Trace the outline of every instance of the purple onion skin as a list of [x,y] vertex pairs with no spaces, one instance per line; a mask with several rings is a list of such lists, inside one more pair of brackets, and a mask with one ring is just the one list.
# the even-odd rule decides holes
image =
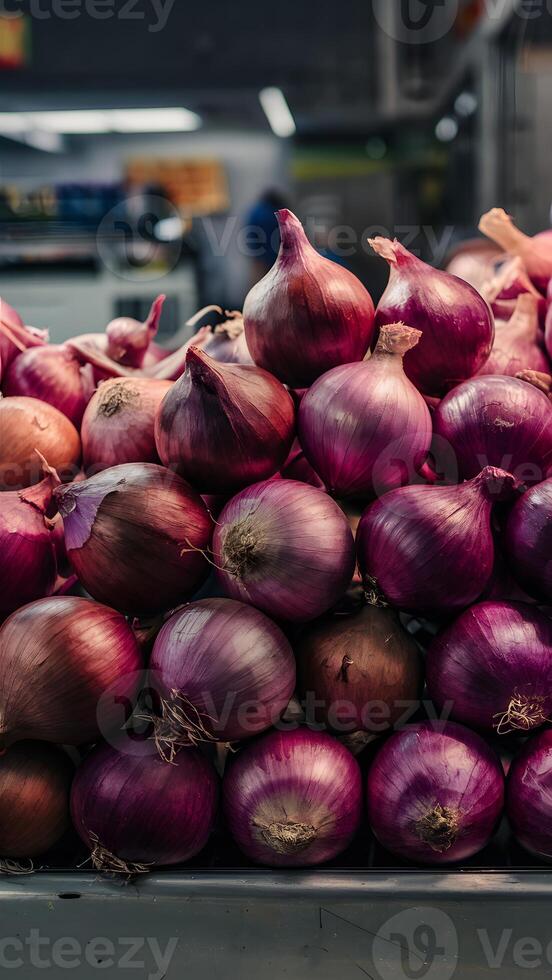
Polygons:
[[21,396],[37,398],[52,405],[64,414],[78,428],[89,400],[94,390],[92,372],[81,366],[72,352],[63,346],[48,345],[30,348],[17,356],[10,365],[3,379],[3,393],[8,396]]
[[52,523],[45,516],[51,501],[53,489],[58,481],[56,475],[52,474],[29,490],[0,492],[0,620],[21,606],[53,593],[57,572],[56,549]]
[[213,536],[212,548],[219,582],[229,597],[250,603],[276,619],[301,622],[313,619],[330,609],[345,592],[352,578],[355,565],[354,542],[347,519],[334,501],[325,493],[306,484],[291,480],[258,482],[232,498],[219,516]]
[[273,268],[251,290],[245,300],[243,312],[247,346],[255,363],[269,371],[292,388],[306,388],[321,375],[337,365],[362,360],[370,345],[374,331],[374,306],[370,295],[362,284],[352,273],[320,255],[310,244],[299,220],[292,212],[284,209],[275,213],[280,227],[281,243],[279,254]]
[[303,728],[293,731],[271,732],[243,750],[231,761],[223,783],[223,807],[230,831],[242,851],[256,863],[279,867],[303,867],[317,865],[336,857],[348,846],[359,827],[362,810],[362,785],[359,765],[349,751],[331,736]]
[[[532,485],[540,482],[552,473],[552,404],[543,392],[522,380],[500,376],[487,376],[469,379],[449,393],[436,408],[434,415],[434,434],[436,438],[436,452],[446,457],[452,449],[456,477],[468,479],[474,476],[485,466],[489,465],[506,468],[521,483]],[[445,459],[445,469],[450,464]]]
[[281,630],[259,610],[231,599],[213,598],[190,603],[166,622],[156,639],[150,662],[150,685],[164,698],[170,700],[173,691],[180,692],[199,714],[210,736],[220,741],[238,740],[257,734],[275,724],[287,706],[295,688],[295,660],[290,645]]
[[506,812],[516,838],[529,852],[548,861],[552,861],[552,730],[548,729],[527,741],[513,761],[508,774],[506,800]]
[[552,600],[552,477],[528,490],[516,503],[509,516],[505,538],[505,547],[512,573],[526,590],[537,598]]
[[383,326],[375,352],[369,360],[336,367],[317,380],[302,399],[299,414],[299,439],[308,459],[330,492],[339,496],[360,497],[382,493],[412,481],[430,449],[432,431],[431,416],[423,398],[406,376],[402,367],[403,347],[406,352],[417,343],[421,333],[401,324]]
[[368,774],[367,793],[368,818],[377,840],[392,853],[416,862],[434,864],[452,863],[466,860],[483,848],[489,841],[502,811],[504,799],[504,778],[499,759],[481,737],[463,726],[450,722],[422,722],[408,727],[390,737],[377,754]]
[[156,753],[151,741],[140,742],[132,741],[132,753],[104,744],[95,748],[77,770],[71,793],[71,813],[75,829],[87,847],[93,850],[94,836],[107,851],[126,862],[156,865],[171,865],[189,860],[203,849],[213,828],[218,802],[218,780],[210,763],[195,749],[187,749],[180,752],[172,765],[162,761]]
[[428,651],[427,662],[427,681],[429,693],[439,710],[450,711],[451,717],[470,726],[490,731],[523,733],[544,723],[552,711],[552,622],[537,609],[525,603],[489,601],[474,605],[436,637]]
[[389,262],[390,268],[389,282],[376,310],[376,327],[401,321],[423,332],[418,345],[406,354],[403,364],[406,374],[421,392],[428,395],[439,396],[479,371],[490,353],[494,338],[494,320],[489,306],[477,291],[465,281],[445,272],[434,269],[413,255],[397,241],[378,238],[369,241],[375,251]]
[[357,532],[357,551],[359,566],[367,591],[382,594],[387,602],[405,611],[430,614],[448,614],[459,611],[477,600],[491,578],[494,561],[494,547],[491,529],[491,512],[495,485],[502,486],[507,492],[513,480],[509,474],[488,466],[478,477],[467,483],[452,487],[428,486],[403,487],[392,491],[370,505],[364,513]]

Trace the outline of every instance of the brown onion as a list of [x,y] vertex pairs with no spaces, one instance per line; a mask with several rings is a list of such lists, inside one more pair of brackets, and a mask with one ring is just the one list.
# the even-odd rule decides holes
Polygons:
[[78,745],[95,740],[101,733],[106,734],[125,721],[125,706],[131,707],[138,690],[143,662],[134,634],[122,615],[107,607],[83,598],[64,596],[41,599],[18,610],[7,619],[0,631],[0,750],[22,740],[32,739],[70,745]]
[[155,416],[164,397],[172,386],[170,381],[136,377],[112,379],[101,384],[89,403],[82,421],[81,433],[84,466],[87,473],[97,472],[115,465],[133,462],[158,462],[154,433]]
[[[73,771],[73,766],[68,756],[58,748],[43,742],[23,741],[11,747],[0,759],[0,858],[31,858],[45,852],[59,840],[69,825],[69,795]],[[0,870],[10,870],[9,862],[0,861]]]
[[155,433],[158,452],[163,463],[190,481],[203,494],[233,493],[273,475],[286,460],[294,435],[294,408],[292,398],[281,383],[264,370],[253,366],[218,363],[197,347],[191,347],[187,355],[185,372],[164,398],[157,417]]
[[309,626],[298,644],[298,666],[301,694],[309,711],[309,701],[315,710],[316,720],[324,722],[337,733],[349,733],[361,730],[379,734],[396,723],[405,712],[419,702],[422,683],[422,663],[416,643],[402,627],[396,614],[389,609],[364,606],[359,612],[346,616],[336,616]]
[[190,597],[207,577],[209,566],[205,553],[210,541],[212,522],[203,500],[179,477],[158,465],[128,463],[108,469],[82,482],[58,488],[56,498],[63,519],[68,557],[82,584],[97,599],[126,613],[145,614],[166,610]]
[[268,370],[291,387],[300,388],[308,386],[322,374],[337,365],[362,360],[370,345],[374,331],[374,306],[368,291],[353,274],[338,264],[321,256],[310,244],[299,220],[291,211],[283,209],[275,213],[280,227],[281,245],[277,260],[266,276],[251,289],[245,301],[243,312],[247,345],[255,363]]
[[4,398],[0,397],[0,490],[24,488],[40,481],[42,473],[40,460],[35,451],[39,452],[58,473],[61,479],[74,478],[79,462],[81,447],[78,432],[66,416],[52,406],[37,399],[25,397],[14,397]]

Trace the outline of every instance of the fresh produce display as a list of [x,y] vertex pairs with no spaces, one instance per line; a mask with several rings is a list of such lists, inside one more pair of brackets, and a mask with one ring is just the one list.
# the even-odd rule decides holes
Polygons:
[[[537,863],[552,860],[552,330],[552,235],[526,236],[497,208],[482,218],[483,237],[452,261],[453,274],[431,268],[395,240],[372,239],[373,251],[389,264],[389,282],[376,310],[367,289],[351,272],[317,253],[294,214],[280,210],[281,249],[274,267],[248,294],[242,314],[209,305],[188,320],[182,346],[169,353],[155,342],[165,296],[157,296],[145,321],[117,317],[102,331],[76,323],[75,336],[59,345],[25,322],[8,302],[0,302],[0,873],[20,874],[65,863],[126,878],[193,860],[195,869],[228,865],[310,868],[330,862],[346,867],[496,863],[488,846],[513,837]],[[501,758],[511,761],[506,806]]]

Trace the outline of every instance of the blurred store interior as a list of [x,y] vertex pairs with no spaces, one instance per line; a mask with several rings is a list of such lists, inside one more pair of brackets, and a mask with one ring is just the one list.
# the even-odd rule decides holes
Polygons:
[[101,328],[115,315],[143,316],[155,294],[167,293],[160,338],[169,347],[191,313],[207,303],[238,310],[249,287],[271,264],[275,247],[273,210],[287,205],[300,215],[317,247],[354,271],[377,298],[388,271],[366,244],[369,234],[395,235],[429,262],[441,265],[461,242],[475,236],[480,213],[496,204],[507,209],[525,231],[532,234],[550,225],[552,143],[547,133],[552,103],[552,18],[544,0],[521,7],[515,0],[348,0],[340,4],[317,0],[281,0],[277,3],[165,0],[4,0],[0,16],[0,293],[31,325],[49,327],[53,341]]

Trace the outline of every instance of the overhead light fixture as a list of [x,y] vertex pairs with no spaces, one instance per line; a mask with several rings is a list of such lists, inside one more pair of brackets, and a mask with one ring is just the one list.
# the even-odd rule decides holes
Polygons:
[[274,87],[263,88],[259,94],[259,99],[270,126],[275,135],[284,138],[290,137],[294,135],[296,131],[296,125],[289,106],[281,89]]
[[171,107],[167,108],[123,109],[91,109],[42,111],[23,113],[0,113],[0,133],[7,135],[24,133],[30,131],[39,131],[64,135],[75,135],[119,133],[186,132],[198,129],[201,125],[202,120],[197,114],[182,107]]
[[187,109],[178,107],[163,108],[123,109],[109,111],[110,128],[117,132],[180,132],[197,130],[201,125],[202,120],[199,115]]
[[29,124],[25,120],[24,114],[13,112],[2,112],[0,115],[0,133],[6,135],[23,133],[29,128]]

